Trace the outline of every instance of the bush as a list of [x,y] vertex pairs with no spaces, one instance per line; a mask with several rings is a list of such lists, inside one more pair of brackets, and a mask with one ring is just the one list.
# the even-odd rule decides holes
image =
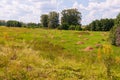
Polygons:
[[22,27],[22,26],[21,22],[13,20],[9,20],[8,22],[7,20],[7,27]]
[[115,36],[116,32],[115,31],[117,27],[116,26],[114,27],[110,30],[109,39],[110,43],[113,45],[115,45],[116,37]]
[[112,28],[109,35],[109,39],[111,44],[113,45],[120,46],[120,27],[115,26],[115,27]]
[[114,43],[118,46],[120,46],[120,27],[117,27],[115,32],[116,32],[115,36],[116,37],[115,40],[116,38],[115,42],[117,43]]
[[68,30],[69,29],[69,25],[65,23],[61,25],[57,28],[60,30]]
[[75,27],[75,25],[71,25],[69,28],[69,30],[79,30],[77,31],[82,30],[81,26],[80,25],[76,25]]
[[120,12],[115,20],[115,24],[116,26],[111,29],[109,37],[110,39],[111,44],[113,45],[120,46]]
[[75,30],[76,26],[72,25],[69,27],[69,30]]
[[80,25],[76,25],[78,26],[75,26],[75,30],[82,30],[81,26]]

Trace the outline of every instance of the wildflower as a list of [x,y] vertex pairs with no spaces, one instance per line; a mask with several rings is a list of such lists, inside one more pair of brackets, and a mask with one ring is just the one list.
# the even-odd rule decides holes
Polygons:
[[115,59],[115,63],[120,63],[120,57],[116,57]]

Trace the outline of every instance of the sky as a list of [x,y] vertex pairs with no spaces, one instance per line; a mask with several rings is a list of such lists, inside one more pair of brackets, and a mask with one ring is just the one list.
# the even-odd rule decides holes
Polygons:
[[39,23],[40,21],[40,16],[43,14],[47,14],[51,11],[56,11],[60,13],[62,10],[67,9],[76,8],[80,11],[82,15],[82,19],[81,23],[84,25],[86,25],[93,21],[94,20],[104,18],[115,18],[120,11],[120,0],[0,0],[0,20],[16,20],[28,23],[28,22],[32,22]]

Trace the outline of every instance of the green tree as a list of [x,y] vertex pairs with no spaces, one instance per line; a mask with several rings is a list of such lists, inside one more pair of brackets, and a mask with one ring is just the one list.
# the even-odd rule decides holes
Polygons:
[[43,27],[48,27],[48,15],[47,14],[43,14],[41,17],[41,20],[40,20]]
[[103,19],[99,20],[95,20],[88,25],[86,29],[88,29],[92,31],[110,31],[110,30],[114,25],[114,19]]
[[59,25],[59,13],[52,11],[54,12],[50,12],[49,15],[49,20],[48,27],[51,28],[57,28]]
[[102,31],[102,25],[101,21],[97,20],[96,21],[95,27],[96,27],[95,31]]
[[82,30],[81,26],[78,25],[74,26],[76,25],[71,25],[69,28],[69,30],[79,30],[77,31]]
[[64,23],[57,28],[60,30],[68,30],[69,29],[69,25],[65,23]]
[[6,21],[8,22],[6,23],[8,27],[22,27],[22,23],[18,21],[12,20],[8,20],[10,21]]
[[96,29],[96,22],[94,20],[89,26],[91,27],[91,31],[95,31]]
[[81,25],[81,13],[76,9],[66,9],[68,10],[64,10],[60,13],[62,14],[61,20],[61,24],[68,24],[69,26],[72,25]]
[[34,23],[30,22],[32,23],[28,23],[27,26],[29,28],[37,28],[38,26],[38,24]]

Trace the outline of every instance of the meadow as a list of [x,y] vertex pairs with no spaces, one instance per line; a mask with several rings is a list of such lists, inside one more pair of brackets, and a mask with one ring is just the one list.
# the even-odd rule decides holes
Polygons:
[[16,28],[0,27],[0,80],[120,80],[120,47],[118,47],[110,45],[108,37],[109,33],[110,32],[103,32],[83,31],[77,31],[67,30],[69,31],[61,30],[43,29],[35,28],[37,29],[27,28]]

